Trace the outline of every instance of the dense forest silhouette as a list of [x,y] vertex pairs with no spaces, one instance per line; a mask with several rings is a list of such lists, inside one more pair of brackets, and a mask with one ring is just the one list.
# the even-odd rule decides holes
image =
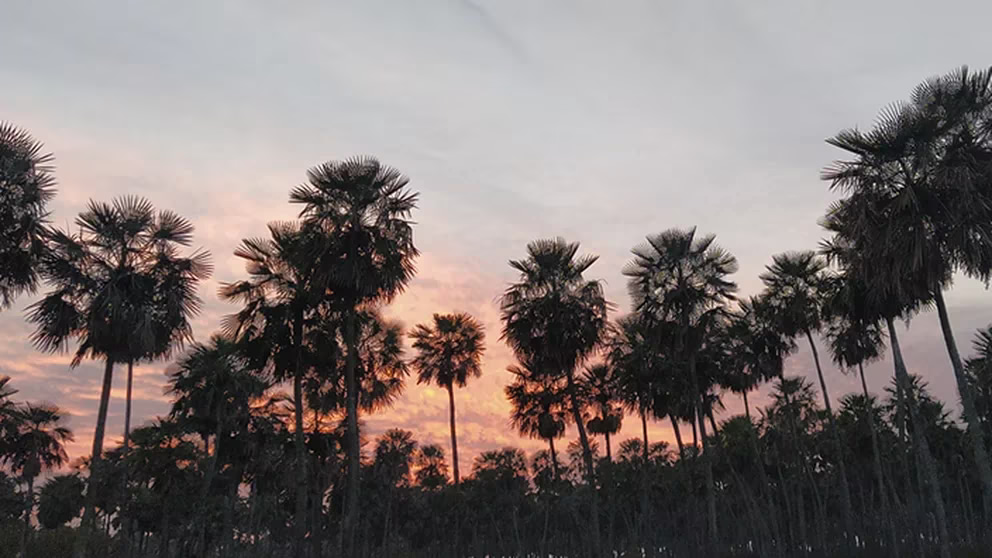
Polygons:
[[[962,354],[943,296],[954,278],[992,279],[992,72],[962,68],[919,84],[907,100],[889,105],[869,130],[847,129],[826,141],[840,151],[821,177],[840,197],[820,219],[826,238],[811,250],[774,255],[761,275],[762,293],[740,297],[734,278],[738,261],[710,235],[690,227],[648,232],[623,269],[632,306],[616,309],[595,277],[597,257],[562,238],[534,240],[509,264],[517,276],[499,296],[502,331],[488,331],[469,313],[440,314],[408,330],[382,312],[416,275],[413,220],[419,196],[402,173],[369,156],[316,165],[289,195],[298,219],[270,223],[233,252],[245,265],[244,277],[219,289],[232,310],[209,338],[194,340],[191,323],[202,306],[197,287],[212,274],[212,255],[194,248],[194,227],[186,218],[134,196],[91,202],[66,229],[51,226],[48,205],[55,195],[53,158],[26,130],[0,123],[0,309],[9,310],[21,295],[35,295],[25,314],[37,350],[71,355],[70,367],[98,360],[104,369],[91,455],[69,462],[67,414],[56,405],[17,401],[17,377],[0,379],[0,556],[230,557],[691,556],[988,556],[992,538],[992,326],[978,332]],[[521,435],[547,444],[533,455],[511,446],[474,455],[470,471],[458,469],[457,392],[480,375],[487,336],[498,336],[515,357],[504,392],[513,409],[508,423]],[[399,398],[411,376],[448,394],[450,447],[418,443],[415,432],[396,427],[372,438],[362,422]],[[935,307],[962,408],[960,417],[931,394],[902,352],[899,337],[910,317]],[[170,413],[133,429],[131,423],[133,366],[167,361]],[[114,373],[127,373],[123,443],[106,447],[108,406]],[[858,376],[862,390],[832,400],[823,369],[833,366]],[[817,381],[784,374],[783,360],[808,345]],[[883,393],[868,392],[864,364],[889,359],[894,373]],[[651,420],[671,423],[675,445],[647,438]],[[715,420],[727,397],[741,397],[745,414]],[[747,396],[763,385],[771,392],[769,405],[756,409]],[[617,440],[625,420],[639,424],[643,436]]]

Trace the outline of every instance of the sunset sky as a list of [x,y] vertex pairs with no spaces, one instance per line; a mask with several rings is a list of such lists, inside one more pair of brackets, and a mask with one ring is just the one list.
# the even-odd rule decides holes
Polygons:
[[[484,376],[456,393],[460,449],[465,468],[479,451],[514,443],[535,450],[540,442],[520,440],[510,428],[503,389],[512,355],[500,342],[497,298],[514,276],[506,261],[523,256],[527,241],[555,235],[582,242],[583,251],[601,256],[589,276],[604,279],[618,315],[629,310],[621,268],[644,235],[696,224],[739,258],[742,295],[760,290],[758,275],[776,252],[814,248],[823,235],[816,222],[832,197],[818,172],[840,154],[822,141],[845,127],[870,126],[881,107],[906,97],[919,80],[960,66],[990,64],[992,5],[969,4],[966,18],[949,2],[779,1],[775,2],[510,0],[312,2],[215,1],[131,2],[12,1],[0,12],[0,118],[29,130],[55,154],[59,192],[53,207],[53,222],[66,227],[89,200],[135,194],[188,217],[196,226],[196,243],[213,253],[215,276],[201,288],[206,310],[196,319],[196,336],[204,340],[235,307],[217,300],[217,285],[243,277],[243,265],[231,255],[240,238],[264,234],[267,221],[295,217],[287,195],[315,163],[369,153],[406,173],[421,197],[414,238],[422,253],[417,278],[388,311],[411,328],[436,312],[467,311],[488,327]],[[87,453],[96,412],[101,366],[90,361],[72,371],[68,355],[42,355],[32,349],[22,311],[32,300],[26,296],[0,315],[0,373],[10,375],[21,399],[56,402],[67,410],[77,438],[70,451],[73,458]],[[394,426],[412,429],[420,442],[438,442],[448,451],[446,394],[409,380],[404,397],[391,410],[366,419],[372,435]],[[936,314],[918,315],[902,339],[908,363],[957,414],[957,397]],[[968,356],[974,331],[992,321],[990,295],[978,281],[961,277],[947,298],[960,350]],[[137,368],[134,423],[140,424],[168,411],[163,362]],[[107,436],[116,443],[122,429],[124,373],[116,374]],[[827,380],[834,399],[859,387],[827,361]],[[892,374],[888,359],[868,368],[870,388],[878,392]],[[812,375],[810,354],[801,349],[787,363],[790,373]],[[651,438],[673,440],[668,423],[651,425]],[[619,439],[637,435],[639,424],[630,417]],[[726,396],[727,414],[741,411],[737,397]]]

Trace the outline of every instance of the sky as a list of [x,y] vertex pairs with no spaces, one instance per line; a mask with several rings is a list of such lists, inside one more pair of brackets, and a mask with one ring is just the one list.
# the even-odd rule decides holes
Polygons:
[[[361,154],[374,155],[405,173],[420,196],[414,236],[420,252],[417,277],[387,311],[410,328],[438,312],[467,311],[484,322],[488,337],[483,376],[456,393],[460,455],[464,471],[479,452],[511,444],[535,451],[542,443],[518,438],[510,426],[503,390],[513,355],[499,340],[498,296],[515,277],[507,262],[524,256],[527,241],[556,235],[581,243],[582,251],[601,256],[587,276],[604,280],[617,317],[630,309],[621,269],[643,237],[673,227],[696,226],[738,257],[741,295],[760,292],[759,275],[775,253],[814,248],[824,235],[816,222],[833,197],[818,172],[841,155],[823,140],[848,127],[870,127],[882,107],[907,97],[916,83],[964,64],[979,67],[990,64],[992,2],[857,1],[455,0],[328,2],[201,1],[145,2],[7,1],[0,19],[0,117],[28,130],[55,154],[59,192],[52,206],[55,225],[69,226],[88,201],[132,194],[188,217],[196,227],[195,244],[212,252],[216,272],[199,290],[206,306],[195,322],[195,335],[205,340],[235,308],[216,297],[218,285],[244,277],[243,265],[231,254],[241,238],[264,235],[266,222],[295,217],[287,195],[313,165]],[[24,296],[0,316],[0,373],[10,375],[21,400],[56,402],[68,412],[77,440],[69,447],[72,458],[87,455],[91,442],[103,366],[90,362],[71,370],[69,354],[42,355],[32,348],[23,310],[33,298]],[[448,446],[447,394],[409,378],[405,393],[391,410],[364,418],[373,436],[391,427],[411,428],[420,442]],[[923,313],[901,330],[906,362],[957,415],[957,392],[935,313]],[[975,330],[992,322],[992,301],[983,283],[960,276],[947,298],[958,347],[967,357]],[[133,423],[141,425],[170,409],[164,390],[167,362],[136,368]],[[121,440],[125,374],[117,370],[109,413],[108,443]],[[823,356],[831,399],[860,389],[857,378],[843,374]],[[809,350],[803,345],[787,362],[787,372],[816,379]],[[889,359],[867,367],[869,388],[879,394],[892,376]],[[675,442],[668,422],[650,424],[649,439]],[[619,439],[639,435],[639,420],[628,416]],[[726,395],[727,417],[743,409],[736,396]]]

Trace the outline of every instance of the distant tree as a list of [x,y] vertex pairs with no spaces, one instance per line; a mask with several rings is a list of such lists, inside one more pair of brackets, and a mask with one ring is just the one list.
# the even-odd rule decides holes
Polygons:
[[563,437],[569,418],[569,409],[565,399],[565,386],[562,380],[535,372],[532,367],[511,365],[508,369],[515,379],[505,387],[505,394],[511,405],[511,423],[520,435],[546,440],[549,444],[551,468],[554,481],[560,477],[560,464],[553,440]]
[[72,431],[63,425],[65,414],[53,405],[39,405],[28,403],[18,410],[18,427],[7,440],[7,452],[1,458],[10,466],[12,471],[20,475],[27,486],[27,507],[24,513],[24,525],[20,555],[25,556],[31,530],[30,519],[34,511],[34,483],[37,476],[43,472],[59,468],[68,461],[65,445],[73,440]]
[[434,383],[447,390],[449,399],[449,415],[452,449],[452,462],[455,485],[459,483],[459,468],[455,422],[455,411],[453,386],[464,387],[470,377],[478,377],[482,375],[481,358],[485,349],[484,343],[485,337],[481,324],[468,314],[460,313],[448,315],[434,314],[433,325],[419,324],[410,335],[414,339],[413,348],[418,351],[411,364],[418,373],[418,383]]
[[429,490],[437,490],[447,484],[448,469],[443,450],[438,444],[425,444],[420,447],[414,458],[416,485]]
[[85,483],[77,474],[65,474],[52,477],[43,485],[39,494],[37,519],[43,528],[52,529],[62,526],[78,517],[83,507]]
[[590,403],[589,408],[594,414],[588,421],[587,425],[591,433],[603,435],[605,440],[607,461],[612,461],[612,454],[610,440],[610,436],[616,434],[621,429],[623,414],[622,409],[619,404],[620,398],[618,378],[614,368],[607,364],[598,364],[585,367],[581,379],[581,389],[585,399]]
[[0,121],[0,311],[9,307],[20,293],[35,292],[39,276],[38,269],[45,247],[47,222],[49,214],[47,204],[55,197],[55,180],[53,175],[52,154],[43,152],[43,146],[27,132],[7,122]]

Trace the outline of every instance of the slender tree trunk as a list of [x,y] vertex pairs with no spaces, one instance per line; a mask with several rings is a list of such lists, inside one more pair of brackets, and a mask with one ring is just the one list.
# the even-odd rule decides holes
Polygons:
[[356,336],[357,307],[353,304],[346,318],[345,331],[347,350],[345,371],[346,375],[346,402],[347,424],[348,460],[348,485],[346,502],[347,510],[344,520],[345,554],[350,556],[353,552],[354,538],[359,507],[359,482],[360,452],[357,420],[357,402],[358,396],[356,379],[357,357],[358,344]]
[[675,434],[675,442],[679,447],[679,459],[685,457],[685,447],[682,441],[682,433],[679,429],[679,419],[675,418],[675,415],[669,413],[668,420],[672,421],[672,430]]
[[747,393],[746,389],[742,391],[742,396],[745,409],[745,414],[750,423],[751,417]]
[[940,491],[940,482],[936,467],[923,429],[923,425],[918,412],[917,403],[910,387],[910,379],[905,365],[892,318],[887,318],[887,324],[897,381],[902,385],[904,394],[907,398],[917,459],[924,471],[932,500],[937,527],[940,540],[939,545],[941,558],[951,558],[943,497]]
[[693,446],[694,450],[698,455],[699,446],[698,431],[697,424],[695,418],[695,405],[694,407],[692,420],[689,421],[692,427],[693,442]]
[[[126,458],[129,452],[130,427],[132,408],[133,364],[133,359],[129,357],[128,364],[126,390],[125,419],[123,441],[123,455],[125,458],[122,479],[122,494],[126,496],[129,494],[127,489],[129,473]],[[120,516],[121,532],[124,539],[125,555],[128,558],[132,555],[132,549],[131,532],[125,510],[126,506],[122,505],[120,509]]]
[[647,466],[648,461],[649,457],[649,445],[646,412],[642,409],[640,413],[641,422],[642,426],[643,444],[642,453],[645,466]]
[[557,456],[553,437],[548,438],[549,443],[552,466],[553,478],[557,482],[559,478],[559,472]]
[[878,442],[877,430],[871,406],[871,398],[867,386],[864,373],[863,364],[859,362],[858,365],[861,383],[866,403],[866,416],[870,429],[871,439],[873,454],[873,464],[880,497],[881,498],[882,514],[884,521],[888,524],[894,552],[898,550],[898,542],[889,508],[887,493],[881,463],[881,457]]
[[293,551],[295,556],[300,556],[303,550],[306,534],[307,502],[307,453],[305,445],[305,435],[303,422],[304,402],[302,384],[304,368],[303,363],[303,311],[297,311],[294,321],[293,329],[295,357],[293,381],[294,415],[294,442],[296,457],[296,498],[293,531]]
[[582,419],[581,412],[581,407],[576,390],[572,371],[566,371],[567,387],[571,403],[573,418],[576,424],[582,449],[587,475],[586,475],[591,497],[591,510],[592,550],[594,556],[601,556],[600,530],[599,519],[599,499],[594,462],[590,445]]
[[982,424],[978,417],[975,405],[973,391],[965,374],[964,367],[955,341],[942,291],[938,288],[933,295],[937,306],[939,319],[946,346],[951,362],[962,404],[964,417],[968,426],[967,430],[982,486],[983,492],[983,504],[986,523],[992,520],[992,469],[983,438]]
[[695,413],[699,428],[699,433],[702,443],[702,449],[704,476],[706,487],[706,502],[707,506],[709,542],[711,546],[711,552],[715,551],[719,538],[717,527],[717,521],[713,474],[712,469],[712,455],[707,442],[704,411],[705,406],[704,393],[699,386],[696,367],[696,356],[694,351],[689,358],[689,365],[691,381],[693,390]]
[[819,359],[818,354],[811,332],[807,329],[805,333],[811,349],[829,421],[831,432],[837,453],[841,483],[842,511],[846,534],[846,541],[853,541],[854,533],[854,524],[852,514],[852,507],[844,454],[844,449],[836,423],[836,419],[832,411],[832,407]]
[[706,413],[712,427],[714,437],[718,432],[718,428],[711,408],[709,408]]
[[606,456],[608,462],[612,463],[611,441],[610,437],[610,433],[608,431],[604,433],[605,438],[606,450]]
[[33,513],[34,505],[34,477],[30,475],[27,479],[27,490],[28,506],[25,513],[21,545],[19,556],[22,558],[27,558],[27,550],[31,533],[31,529],[30,520]]
[[83,516],[73,547],[73,558],[84,558],[87,553],[88,538],[95,525],[95,510],[96,496],[95,479],[101,472],[103,440],[106,426],[106,421],[112,384],[114,360],[108,356],[106,361],[96,424],[93,441],[89,476],[87,483]]
[[454,483],[456,486],[460,483],[458,449],[457,448],[455,403],[453,393],[453,386],[449,383],[447,387],[449,398],[449,416],[452,451],[452,458]]

